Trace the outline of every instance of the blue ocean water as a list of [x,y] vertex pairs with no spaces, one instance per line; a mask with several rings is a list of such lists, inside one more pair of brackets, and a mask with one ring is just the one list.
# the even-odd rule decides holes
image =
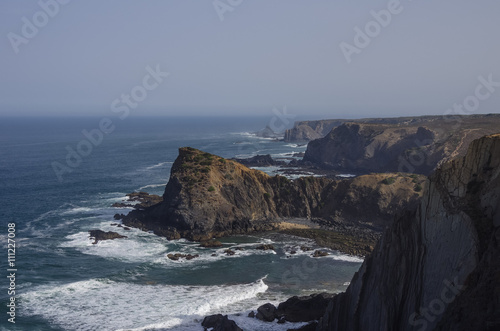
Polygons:
[[[301,245],[315,246],[310,240],[288,236],[272,234],[223,238],[224,249],[206,249],[185,240],[170,241],[136,229],[128,231],[112,226],[114,214],[129,212],[128,208],[112,208],[112,203],[123,201],[126,193],[140,190],[162,195],[179,147],[190,146],[225,157],[247,157],[258,154],[284,155],[305,150],[305,146],[259,138],[251,133],[264,128],[269,118],[132,118],[122,121],[113,119],[114,131],[94,137],[96,144],[81,142],[88,139],[81,131],[91,132],[99,126],[100,118],[14,118],[0,120],[0,179],[2,195],[0,213],[2,246],[6,249],[1,262],[0,301],[3,307],[0,328],[6,330],[203,330],[200,323],[204,315],[216,313],[229,314],[244,330],[286,330],[291,324],[268,324],[246,317],[249,311],[266,302],[279,302],[291,296],[326,291],[335,293],[346,289],[345,284],[360,267],[361,259],[334,252],[328,258],[314,259],[307,252],[290,256],[289,251]],[[8,223],[15,223],[15,324],[8,322],[9,287],[7,249]],[[92,229],[120,232],[129,238],[92,244],[87,233]],[[165,255],[176,252],[198,254],[200,258],[189,261],[171,261]],[[273,243],[277,251],[259,251],[251,248],[260,243]],[[240,247],[235,256],[226,256],[222,251],[230,247]],[[79,148],[83,155],[79,160],[67,156]],[[61,165],[67,170],[57,176]]]

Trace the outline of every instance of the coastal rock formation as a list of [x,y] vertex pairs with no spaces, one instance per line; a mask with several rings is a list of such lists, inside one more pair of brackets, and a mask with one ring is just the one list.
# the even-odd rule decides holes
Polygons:
[[281,176],[272,177],[261,171],[250,169],[234,161],[226,159],[188,147],[179,149],[179,155],[172,167],[170,179],[166,187],[162,202],[143,210],[132,210],[123,220],[123,224],[148,230],[171,239],[185,238],[198,241],[206,240],[214,237],[277,229],[281,220],[288,218],[310,218],[317,217],[335,222],[370,226],[381,230],[391,221],[395,214],[411,204],[416,202],[421,194],[415,185],[423,185],[422,177],[399,174],[368,175],[353,179],[336,180],[327,178],[305,177],[293,181]]
[[500,125],[500,115],[491,114],[489,115],[457,116],[453,117],[433,116],[394,119],[392,124],[391,119],[371,120],[358,120],[348,123],[344,123],[336,127],[324,137],[310,142],[303,160],[304,164],[311,164],[325,168],[340,171],[363,173],[378,172],[409,172],[429,175],[437,166],[459,155],[464,155],[470,142],[485,135],[496,133]]
[[255,167],[276,166],[284,165],[287,163],[283,161],[277,161],[272,158],[270,154],[266,154],[268,155],[257,155],[253,157],[245,159],[239,159],[235,158],[234,160],[237,162],[242,164],[248,167]]
[[122,238],[128,238],[115,232],[111,231],[106,232],[101,230],[89,230],[90,239],[94,239],[94,240],[93,244],[97,244],[100,241],[106,240],[110,240]]
[[287,322],[307,322],[320,319],[325,313],[327,305],[334,296],[334,294],[322,293],[320,294],[314,294],[309,296],[299,297],[295,296],[284,302],[280,303],[277,309],[276,314],[278,318],[283,316]]
[[238,327],[236,323],[232,320],[229,320],[227,315],[223,315],[219,314],[216,315],[206,316],[202,322],[202,326],[207,330],[208,328],[212,328],[212,331],[243,331],[242,329]]
[[327,134],[335,127],[340,125],[344,123],[349,120],[321,120],[317,121],[300,121],[295,123],[293,128],[289,129],[285,131],[284,139],[285,141],[294,142],[308,141],[321,138]]
[[408,211],[394,222],[386,231],[373,252],[365,261],[353,278],[347,290],[332,299],[316,330],[500,330],[500,190],[500,133],[473,141],[470,145],[466,156],[447,162],[430,177],[430,183],[418,208]]
[[129,204],[124,202],[114,203],[111,207],[132,207],[138,209],[143,209],[159,203],[164,199],[157,195],[146,193],[148,192],[134,192],[126,194],[127,198],[126,202],[138,202],[135,204]]

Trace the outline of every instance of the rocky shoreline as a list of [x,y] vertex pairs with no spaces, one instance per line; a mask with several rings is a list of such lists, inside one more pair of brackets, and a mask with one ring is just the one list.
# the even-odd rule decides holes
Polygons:
[[[293,297],[276,307],[268,303],[261,306],[248,318],[258,318],[267,323],[299,320],[310,323],[296,330],[413,330],[498,330],[500,326],[500,302],[497,297],[500,292],[500,262],[498,258],[500,251],[500,133],[476,140],[471,144],[465,157],[454,160],[445,164],[431,176],[429,188],[418,206],[406,210],[384,233],[373,252],[364,262],[345,292],[335,295],[326,295],[317,306],[313,302],[318,295],[302,298]],[[218,330],[242,330],[232,321],[232,325]],[[209,316],[206,320],[221,319],[230,322],[227,316]],[[283,307],[289,310],[288,319]]]
[[[388,329],[415,330],[418,325],[431,326],[440,330],[467,330],[479,324],[485,330],[500,326],[499,304],[491,296],[500,291],[495,275],[500,271],[500,265],[494,257],[499,255],[499,164],[500,138],[498,134],[475,140],[471,145],[466,156],[443,164],[429,179],[415,174],[370,174],[342,180],[320,177],[305,177],[293,181],[280,176],[272,177],[236,162],[191,148],[181,148],[163,197],[139,193],[131,194],[140,206],[126,215],[114,215],[124,223],[172,239],[185,238],[218,248],[215,238],[231,235],[273,231],[313,239],[319,245],[354,255],[367,256],[359,272],[355,275],[346,292],[336,295],[328,295],[315,316],[303,320],[309,324],[297,330],[378,330],[381,326]],[[263,305],[248,317],[281,323],[307,311],[315,298],[293,298],[286,301],[300,308],[287,318],[283,310],[270,304]],[[438,277],[454,292],[456,299],[443,304],[443,313],[430,319],[422,317],[441,287],[431,280]],[[242,330],[226,316],[212,315],[203,320],[203,327],[218,330]],[[463,309],[474,311],[476,316],[462,316]],[[311,251],[312,257],[322,257],[324,251]],[[174,256],[170,259],[191,259],[197,256]],[[477,301],[484,309],[473,306]],[[492,286],[493,292],[484,290]],[[234,253],[226,249],[225,254]]]
[[[285,219],[285,220],[274,222],[272,231],[314,240],[318,246],[328,248],[339,251],[346,254],[363,257],[369,254],[373,249],[376,243],[381,236],[381,232],[367,227],[347,226],[341,223],[337,224],[320,219],[294,218]],[[126,195],[136,197],[133,201],[138,201],[140,205],[148,205],[161,199],[158,195],[150,194],[143,192],[134,192]],[[201,247],[222,247],[221,243],[215,240],[201,240]],[[121,214],[115,214],[114,218],[118,220],[126,216]],[[113,207],[121,207],[123,203],[115,203]],[[111,225],[122,226],[118,224]],[[98,239],[102,241],[107,239]]]
[[[139,228],[172,239],[184,238],[195,241],[201,241],[230,235],[279,230],[280,222],[295,218],[320,219],[339,228],[355,227],[372,229],[379,232],[387,226],[398,212],[417,202],[422,193],[417,187],[425,184],[425,177],[406,174],[372,174],[346,179],[336,179],[321,177],[304,177],[294,180],[279,176],[272,177],[258,170],[250,169],[242,164],[188,147],[179,149],[179,155],[172,168],[171,175],[161,202],[145,208],[133,210],[127,216],[117,215],[122,220],[124,225]],[[359,213],[362,208],[365,213]]]

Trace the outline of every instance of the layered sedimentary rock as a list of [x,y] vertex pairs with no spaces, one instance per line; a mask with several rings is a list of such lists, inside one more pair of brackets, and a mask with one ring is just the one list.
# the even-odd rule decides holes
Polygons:
[[366,259],[346,291],[333,299],[316,330],[500,330],[500,133],[479,139],[471,143],[465,156],[446,163],[430,177],[430,183],[418,208],[407,212],[394,222],[384,234],[370,257]]
[[162,202],[143,210],[133,210],[123,220],[124,224],[154,231],[157,234],[172,238],[182,237],[194,240],[201,240],[213,237],[275,229],[282,218],[300,217],[307,218],[318,217],[336,222],[360,225],[368,225],[381,229],[390,222],[396,213],[418,200],[423,182],[423,177],[399,174],[366,175],[354,179],[336,180],[326,178],[308,177],[298,179],[293,181],[281,176],[272,177],[261,171],[250,169],[232,160],[227,160],[217,156],[188,147],[179,149],[179,155],[172,167],[170,179],[166,187]]
[[330,132],[333,128],[338,126],[344,123],[349,120],[321,120],[317,121],[300,121],[295,123],[293,128],[286,130],[284,136],[285,141],[295,142],[299,142],[308,141],[321,138]]
[[350,123],[344,123],[336,127],[323,138],[311,141],[308,145],[303,161],[325,168],[362,173],[373,172],[413,172],[428,175],[439,165],[457,156],[464,155],[470,142],[485,135],[496,133],[500,125],[500,115],[492,114],[488,115],[460,116],[450,117],[434,116],[394,119],[399,121],[392,123],[387,119],[383,121],[358,120]]

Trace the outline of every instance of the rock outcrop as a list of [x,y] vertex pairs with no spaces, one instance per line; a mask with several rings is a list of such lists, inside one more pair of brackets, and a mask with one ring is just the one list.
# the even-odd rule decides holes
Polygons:
[[257,155],[253,157],[245,159],[240,159],[236,158],[234,159],[235,161],[244,165],[248,167],[256,167],[275,166],[279,166],[284,165],[287,163],[283,161],[277,161],[272,158],[270,154],[266,154],[268,155]]
[[108,240],[118,239],[123,238],[128,238],[125,236],[121,235],[118,233],[111,231],[106,232],[101,230],[90,230],[89,233],[89,238],[94,240],[93,244],[97,244],[99,241]]
[[113,204],[112,207],[119,207],[117,208],[126,207],[132,207],[138,209],[143,209],[159,203],[164,199],[157,195],[146,193],[148,192],[134,192],[126,194],[127,198],[126,202],[136,202],[136,204],[131,204],[124,202],[118,202]]
[[294,296],[286,301],[279,304],[276,312],[277,318],[284,316],[286,321],[293,322],[307,322],[320,319],[324,314],[329,301],[334,297],[334,294],[323,293],[319,294],[314,294],[309,296],[301,297]]
[[227,315],[216,314],[218,315],[213,315],[205,317],[201,324],[206,330],[210,327],[212,331],[244,331],[238,327],[236,323],[232,320],[229,320]]
[[328,169],[359,173],[382,172],[409,172],[429,175],[437,166],[457,156],[464,155],[470,142],[485,135],[496,133],[500,125],[500,115],[496,114],[484,115],[458,116],[453,117],[431,116],[412,118],[369,120],[358,120],[337,126],[323,138],[311,141],[303,159],[304,164],[311,164]]
[[500,225],[500,133],[473,141],[470,145],[466,156],[447,162],[430,177],[430,183],[417,209],[408,211],[395,221],[386,231],[370,257],[366,259],[345,292],[334,297],[316,330],[500,330]]
[[392,219],[396,213],[416,202],[421,194],[417,185],[423,185],[423,177],[400,174],[367,175],[352,179],[336,180],[327,178],[305,177],[293,181],[281,176],[272,177],[261,171],[250,169],[232,160],[229,160],[188,147],[179,149],[179,155],[172,167],[170,179],[166,187],[162,202],[142,210],[131,211],[123,220],[123,224],[153,231],[157,234],[171,239],[184,238],[199,241],[215,237],[276,229],[283,218],[309,218],[318,217],[335,222],[346,223],[383,229]]
[[309,141],[323,137],[330,132],[333,128],[338,126],[350,120],[333,120],[304,121],[296,122],[293,128],[286,130],[284,136],[284,141],[295,142],[300,142]]

